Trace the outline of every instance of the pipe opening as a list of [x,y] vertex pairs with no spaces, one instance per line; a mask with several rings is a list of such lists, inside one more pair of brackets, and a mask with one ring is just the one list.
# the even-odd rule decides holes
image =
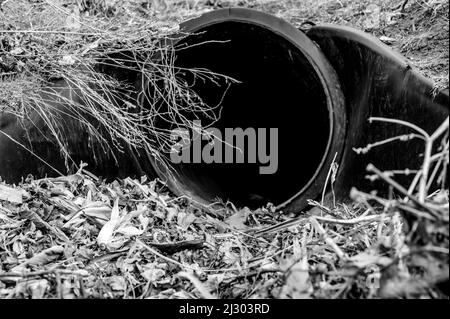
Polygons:
[[[207,26],[180,41],[177,46],[175,66],[182,68],[204,68],[217,73],[229,76],[241,82],[232,84],[223,98],[221,119],[213,125],[225,135],[225,128],[254,128],[256,132],[261,128],[266,128],[269,135],[269,128],[278,128],[278,155],[271,154],[271,159],[276,160],[278,168],[274,174],[260,174],[260,167],[268,165],[259,163],[248,163],[221,164],[189,163],[173,164],[177,186],[199,200],[211,202],[217,199],[230,200],[239,205],[254,208],[268,200],[277,205],[297,194],[315,175],[326,154],[330,138],[331,124],[331,116],[327,102],[327,94],[316,71],[298,47],[282,36],[262,26],[240,22],[228,21]],[[216,105],[223,97],[224,85],[218,86],[208,81],[195,81],[186,75],[186,80],[193,84],[193,88],[208,105]],[[267,143],[267,154],[270,149]]]

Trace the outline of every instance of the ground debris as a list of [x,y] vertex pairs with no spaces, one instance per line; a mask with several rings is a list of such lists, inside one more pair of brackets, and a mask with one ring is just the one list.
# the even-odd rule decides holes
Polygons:
[[[0,298],[358,298],[448,298],[449,212],[448,188],[429,194],[422,200],[413,191],[397,199],[385,198],[360,190],[352,191],[353,203],[328,207],[316,201],[309,202],[313,209],[293,217],[274,210],[271,204],[253,211],[247,208],[237,209],[230,203],[222,203],[219,209],[203,208],[184,197],[174,197],[160,180],[144,177],[104,181],[81,169],[76,174],[53,178],[34,179],[30,177],[15,186],[0,182]],[[174,0],[163,6],[150,6],[151,1],[77,1],[79,8],[69,8],[69,18],[51,20],[43,32],[14,32],[4,25],[0,33],[0,112],[8,107],[17,108],[25,90],[31,90],[36,79],[23,76],[24,70],[48,69],[48,59],[57,70],[67,70],[105,44],[94,29],[85,30],[78,17],[116,18],[132,9],[140,13],[136,17],[116,24],[121,30],[110,28],[114,36],[138,30],[140,21],[147,20],[145,37],[173,33],[179,22],[213,9],[208,1]],[[448,13],[448,1],[410,1],[403,10],[393,8],[404,1],[383,1],[377,8],[372,0],[313,1],[233,0],[225,4],[250,7],[278,15],[301,28],[307,22],[346,24],[363,29],[404,53],[422,72],[436,80],[439,87],[448,86]],[[446,154],[441,155],[441,162],[448,166],[448,132]],[[56,53],[53,57],[43,53],[49,44]],[[13,9],[27,1],[6,1]],[[36,17],[35,27],[46,12],[44,6]],[[26,31],[29,26],[21,25],[16,31]],[[220,7],[223,1],[214,1],[214,6]],[[381,177],[393,176],[383,172]]]

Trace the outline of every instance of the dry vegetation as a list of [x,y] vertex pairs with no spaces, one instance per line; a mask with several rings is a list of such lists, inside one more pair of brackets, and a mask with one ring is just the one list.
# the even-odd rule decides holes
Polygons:
[[[185,198],[175,198],[159,180],[129,178],[108,183],[88,173],[82,166],[73,175],[36,180],[30,177],[17,186],[0,184],[0,298],[399,298],[448,298],[449,210],[447,168],[449,160],[448,119],[430,136],[414,126],[409,128],[426,144],[422,167],[411,185],[397,185],[394,172],[381,172],[372,166],[368,167],[369,178],[385,180],[390,195],[386,198],[356,189],[352,191],[353,204],[330,207],[311,201],[316,209],[295,217],[276,212],[270,204],[258,210],[236,209],[230,202],[218,212],[198,207]],[[157,49],[152,39],[167,37],[176,30],[178,22],[220,6],[237,5],[259,9],[278,15],[301,27],[309,20],[317,24],[327,22],[351,25],[372,33],[404,54],[426,75],[434,79],[439,87],[448,87],[448,1],[430,0],[390,1],[295,1],[253,0],[231,1],[182,0],[168,1],[14,1],[2,0],[0,15],[0,109],[13,109],[23,116],[38,94],[53,77],[64,78],[89,95],[88,101],[72,105],[75,110],[82,106],[81,119],[90,112],[98,112],[112,136],[139,145],[146,142],[152,148],[155,144],[136,130],[134,114],[116,106],[113,99],[98,94],[94,88],[99,86],[113,93],[122,84],[108,77],[100,78],[94,67],[102,53],[117,50],[116,43],[150,58]],[[160,94],[186,98],[186,88],[178,84],[168,62],[148,71],[149,77],[156,73],[173,84],[172,89]],[[101,100],[105,113],[89,104],[89,99]],[[441,186],[439,190],[431,189],[434,182]],[[394,120],[392,125],[410,125]],[[88,71],[74,71],[81,66]],[[207,106],[198,105],[203,113]],[[147,120],[155,114],[145,114]]]
[[[192,12],[174,8],[172,16],[155,16],[155,8],[145,1],[35,1],[3,1],[0,16],[1,43],[0,70],[0,111],[17,115],[26,127],[38,127],[41,120],[50,128],[52,141],[58,144],[62,154],[66,160],[66,167],[79,166],[71,161],[68,137],[71,133],[64,130],[69,125],[60,118],[74,118],[91,137],[91,148],[100,147],[102,151],[123,151],[124,142],[134,148],[144,149],[156,156],[170,138],[170,131],[155,124],[158,120],[192,128],[192,120],[187,119],[186,114],[191,114],[190,118],[195,118],[200,114],[205,115],[214,122],[217,111],[202,102],[187,84],[183,83],[173,66],[173,49],[169,44],[170,38],[178,29],[178,21],[192,16]],[[140,81],[141,92],[147,86],[155,88],[149,96],[136,90],[140,87],[125,77],[120,82],[116,76],[119,72],[124,74],[138,72],[144,76]],[[221,78],[233,80],[204,70],[183,70],[191,73],[198,79],[206,81],[216,81]],[[64,109],[56,108],[53,102],[57,99],[66,104]],[[168,108],[164,113],[159,111],[162,100]],[[65,84],[73,93],[64,96]],[[105,72],[98,72],[112,67],[119,69]],[[145,99],[148,103],[146,108],[140,107]]]

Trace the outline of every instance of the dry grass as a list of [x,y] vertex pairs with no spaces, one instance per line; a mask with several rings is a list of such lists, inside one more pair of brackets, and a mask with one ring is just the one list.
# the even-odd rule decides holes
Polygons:
[[[71,162],[69,140],[68,121],[77,122],[90,137],[90,148],[100,148],[102,153],[114,150],[123,151],[124,143],[136,149],[143,149],[158,158],[161,151],[166,149],[171,136],[166,123],[188,127],[194,126],[192,120],[201,116],[214,123],[220,111],[220,105],[210,107],[204,103],[183,79],[188,72],[198,81],[233,80],[206,70],[181,70],[173,67],[173,49],[169,36],[174,34],[178,27],[176,21],[193,15],[187,10],[174,11],[174,16],[166,18],[164,23],[157,20],[145,3],[116,1],[109,6],[102,2],[85,7],[83,0],[73,4],[67,1],[43,1],[34,3],[27,1],[4,1],[0,15],[1,56],[0,65],[0,111],[16,115],[26,128],[35,128],[40,131],[44,125],[50,132],[45,138],[57,143],[66,161],[66,167],[80,164]],[[99,70],[113,67],[119,69],[120,73],[143,74],[138,83],[116,77],[118,71],[113,75]],[[164,113],[160,110],[162,102],[166,107]],[[63,109],[55,104],[64,104]],[[158,125],[163,121],[165,126]],[[152,88],[150,95],[148,88]]]

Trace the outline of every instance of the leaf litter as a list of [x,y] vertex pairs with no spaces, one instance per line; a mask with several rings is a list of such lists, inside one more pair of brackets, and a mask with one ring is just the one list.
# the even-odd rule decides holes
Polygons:
[[[173,197],[162,182],[145,178],[116,180],[110,183],[94,178],[82,169],[77,174],[56,178],[34,179],[30,176],[17,187],[2,185],[20,194],[22,201],[2,199],[0,205],[0,298],[299,298],[326,298],[351,297],[396,296],[406,294],[422,294],[445,274],[445,266],[438,263],[434,257],[421,254],[411,254],[411,248],[396,242],[404,240],[398,212],[351,225],[332,223],[332,215],[306,213],[295,218],[275,212],[271,205],[252,211],[247,208],[239,210],[225,203],[214,216],[204,209],[184,198]],[[345,214],[350,210],[356,215],[365,212],[365,206],[355,202],[353,207],[338,205],[332,214],[344,220],[351,220]],[[413,275],[403,259],[401,263],[396,263],[396,258],[408,255],[412,257],[409,261],[420,272]],[[383,270],[395,265],[396,270],[389,272],[390,279]],[[377,281],[378,285],[376,289],[370,283]],[[423,279],[411,280],[419,274]],[[282,229],[273,230],[288,222]]]
[[[159,180],[125,178],[107,182],[88,173],[82,166],[76,174],[54,178],[34,179],[31,175],[18,185],[7,185],[0,181],[0,298],[397,298],[402,297],[431,298],[448,297],[448,185],[420,200],[423,194],[414,194],[415,187],[405,199],[380,198],[376,194],[352,190],[352,204],[327,204],[311,201],[312,210],[293,216],[277,212],[271,204],[256,210],[239,209],[225,202],[217,211],[196,205],[186,198],[175,198]],[[428,22],[446,18],[434,12],[448,11],[448,1],[429,1],[423,9],[419,1],[411,1],[404,12],[391,11],[389,0],[381,6],[382,22],[378,25],[372,18],[375,7],[370,7],[370,1],[362,1],[356,5],[350,1],[341,1],[339,5],[334,1],[322,1],[319,6],[311,6],[308,1],[297,4],[293,2],[265,1],[262,9],[258,1],[245,0],[242,5],[279,13],[290,22],[299,25],[309,16],[318,21],[353,25],[371,32],[387,43],[401,48],[403,53],[411,58],[422,52],[415,45],[414,37],[421,36]],[[448,63],[441,63],[448,40],[448,31],[443,46],[436,45],[442,40],[431,41],[432,59],[422,58],[414,62],[426,74],[448,86]],[[69,67],[96,49],[99,43],[95,41],[80,49],[79,55],[65,54],[55,62],[62,67]],[[400,28],[404,33],[410,29],[406,23],[415,9],[419,13],[412,23],[417,24],[417,34],[408,34],[402,39],[395,32]],[[211,9],[202,7],[197,1],[182,17],[196,16]],[[439,161],[448,166],[448,127]],[[16,43],[8,53],[14,56],[24,55],[29,48]],[[81,28],[75,13],[66,22],[73,33]],[[370,178],[387,180],[388,172],[377,172],[372,166]],[[24,69],[23,62],[15,58],[14,73]],[[338,166],[330,167],[332,187]],[[185,8],[183,2],[177,1],[177,8]],[[5,58],[2,65],[9,66],[10,61]],[[436,29],[448,30],[436,24]],[[15,87],[8,92],[15,95]],[[15,100],[6,96],[3,100]]]

